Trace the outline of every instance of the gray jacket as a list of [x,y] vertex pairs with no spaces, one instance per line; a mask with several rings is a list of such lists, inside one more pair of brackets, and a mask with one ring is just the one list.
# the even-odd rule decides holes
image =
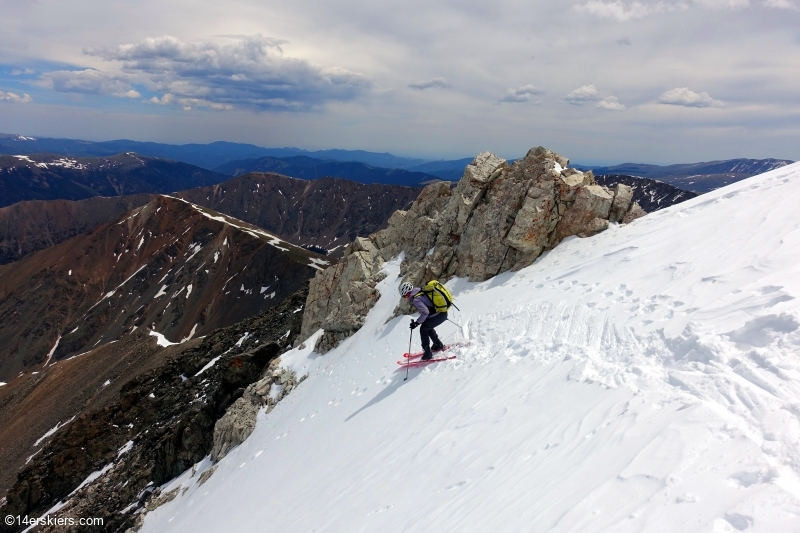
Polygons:
[[421,324],[431,316],[440,314],[436,312],[431,313],[430,311],[434,306],[431,300],[424,294],[417,296],[421,291],[421,288],[415,287],[411,292],[411,301],[415,308],[419,311],[420,315],[416,322]]

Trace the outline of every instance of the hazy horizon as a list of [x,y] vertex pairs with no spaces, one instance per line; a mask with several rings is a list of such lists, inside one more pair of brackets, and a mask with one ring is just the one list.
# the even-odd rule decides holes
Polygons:
[[427,159],[457,159],[489,150],[504,157],[521,157],[531,146],[544,145],[583,165],[628,162],[667,164],[739,158],[800,159],[800,107],[795,96],[800,88],[800,0],[583,1],[527,3],[505,0],[489,5],[477,2],[371,2],[344,0],[319,5],[300,2],[267,5],[249,0],[234,0],[225,4],[188,0],[106,2],[79,0],[66,4],[43,0],[0,0],[4,14],[0,27],[0,131],[32,136],[94,140],[126,139],[174,144],[231,141],[269,147],[294,146],[311,151],[330,148],[357,149]]

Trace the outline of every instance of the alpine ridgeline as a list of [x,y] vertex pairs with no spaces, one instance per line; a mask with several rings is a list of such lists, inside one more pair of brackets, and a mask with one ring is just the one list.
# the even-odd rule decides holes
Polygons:
[[322,256],[293,245],[253,225],[176,198],[160,196],[145,205],[91,231],[0,267],[0,381],[12,381],[20,372],[41,371],[49,365],[147,328],[165,344],[184,341],[209,334],[214,329],[231,325],[266,310],[298,290],[315,271],[330,263]]
[[365,238],[359,237],[348,247],[339,263],[318,273],[312,281],[303,319],[301,338],[307,338],[321,327],[324,331],[314,349],[323,354],[359,329],[380,295],[374,286],[382,279],[381,269],[386,261],[404,252],[401,273],[405,280],[417,285],[431,279],[445,280],[453,276],[465,277],[473,281],[483,281],[505,271],[521,269],[533,263],[542,253],[569,236],[588,237],[604,231],[611,222],[626,223],[646,213],[633,200],[630,186],[618,184],[612,189],[597,185],[591,170],[585,173],[568,167],[569,160],[543,147],[530,149],[525,157],[511,164],[489,152],[481,153],[467,166],[461,179],[453,190],[447,183],[433,183],[424,189],[408,211],[396,211],[389,220],[388,227]]

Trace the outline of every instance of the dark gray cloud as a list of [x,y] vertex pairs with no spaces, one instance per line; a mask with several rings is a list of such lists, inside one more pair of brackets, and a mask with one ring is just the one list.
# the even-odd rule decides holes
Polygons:
[[409,84],[410,88],[418,90],[423,90],[433,88],[450,88],[452,85],[443,78],[439,77],[425,80]]
[[107,48],[84,50],[87,55],[98,57],[111,64],[121,65],[118,72],[90,69],[79,71],[59,71],[43,74],[40,79],[57,91],[104,94],[127,97],[139,97],[136,85],[158,94],[147,101],[162,104],[178,104],[185,108],[206,107],[214,109],[253,108],[265,110],[304,110],[322,105],[327,102],[352,100],[368,91],[373,85],[370,79],[363,75],[343,68],[322,66],[303,59],[286,57],[281,46],[286,41],[255,35],[240,38],[236,43],[224,45],[210,42],[197,44],[184,42],[174,37],[148,38],[136,44]]
[[47,87],[59,92],[64,92],[88,94],[102,94],[128,98],[138,98],[142,95],[133,88],[134,77],[129,75],[108,73],[93,69],[86,69],[82,70],[62,70],[43,73],[37,83],[41,86]]

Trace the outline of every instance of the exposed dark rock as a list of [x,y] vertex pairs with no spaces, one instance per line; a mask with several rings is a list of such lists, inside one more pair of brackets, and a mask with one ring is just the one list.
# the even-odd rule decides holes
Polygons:
[[632,176],[610,174],[594,176],[597,183],[611,188],[617,184],[623,184],[629,186],[633,192],[633,200],[646,212],[652,212],[687,200],[696,197],[696,193],[680,189],[666,183],[657,180]]
[[[83,414],[54,435],[52,440],[19,475],[16,483],[7,494],[7,503],[0,510],[2,514],[38,516],[60,501],[67,504],[52,516],[66,517],[102,517],[105,525],[97,530],[120,532],[137,525],[140,509],[150,509],[172,498],[173,494],[160,495],[155,488],[194,466],[211,452],[215,424],[249,386],[272,372],[270,363],[294,342],[300,330],[302,309],[307,293],[307,288],[289,297],[278,306],[234,326],[214,331],[202,340],[171,348],[175,353],[161,365],[131,381],[122,388],[118,399],[93,412]],[[97,479],[76,491],[77,487],[93,472],[101,471],[106,470]],[[76,528],[43,528],[42,531],[81,531]],[[0,531],[20,530],[2,525]]]

